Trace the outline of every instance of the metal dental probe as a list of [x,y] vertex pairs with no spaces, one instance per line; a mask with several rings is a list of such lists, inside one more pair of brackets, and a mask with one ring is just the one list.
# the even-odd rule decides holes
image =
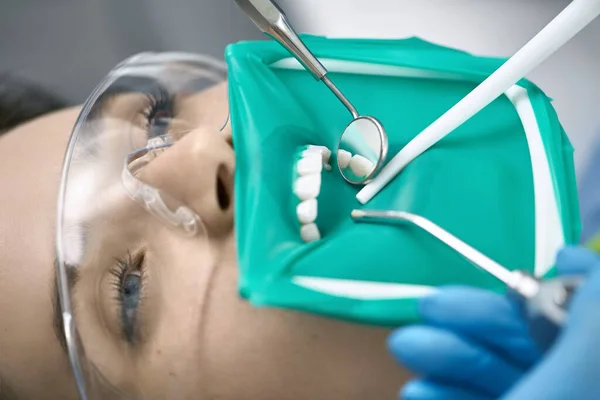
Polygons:
[[548,280],[540,280],[526,271],[520,270],[512,271],[504,267],[426,218],[410,213],[397,211],[352,210],[351,217],[358,222],[395,222],[404,221],[409,222],[424,230],[445,244],[484,271],[495,277],[508,287],[510,296],[514,297],[518,301],[527,320],[532,338],[543,352],[551,347],[566,321],[568,314],[568,308],[572,296],[582,281],[582,277],[578,276],[561,277]]

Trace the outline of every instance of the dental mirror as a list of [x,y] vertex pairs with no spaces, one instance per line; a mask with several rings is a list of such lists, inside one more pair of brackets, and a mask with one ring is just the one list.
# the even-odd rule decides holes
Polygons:
[[[341,145],[348,142],[348,148],[354,151],[353,155],[362,156],[355,159],[354,164],[358,175],[353,172],[352,168],[342,168],[338,160],[338,165],[340,172],[346,181],[353,184],[362,184],[373,178],[379,170],[387,155],[387,135],[382,125],[376,118],[369,116],[360,116],[356,109],[352,104],[330,79],[327,75],[327,70],[305,45],[299,36],[292,27],[282,9],[272,0],[235,0],[238,5],[256,25],[262,31],[287,49],[316,80],[322,81],[349,111],[353,119],[341,135],[338,151],[342,150],[349,151]],[[369,164],[360,157],[367,158],[373,165],[371,172],[361,175],[364,172],[368,170]],[[362,141],[370,144],[357,146]],[[379,156],[364,156],[372,153]],[[345,157],[347,153],[342,153]]]
[[346,181],[353,184],[358,184],[368,182],[380,169],[387,155],[388,146],[387,143],[387,137],[380,123],[375,119],[371,117],[358,117],[349,123],[340,138],[336,152],[338,169]]

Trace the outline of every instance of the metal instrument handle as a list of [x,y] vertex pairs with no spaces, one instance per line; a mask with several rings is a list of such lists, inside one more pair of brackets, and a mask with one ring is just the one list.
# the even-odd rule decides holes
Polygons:
[[313,76],[316,80],[320,80],[324,78],[328,71],[312,53],[306,46],[289,22],[287,17],[281,8],[273,0],[236,0],[238,5],[258,27],[266,34],[270,36],[287,49]]

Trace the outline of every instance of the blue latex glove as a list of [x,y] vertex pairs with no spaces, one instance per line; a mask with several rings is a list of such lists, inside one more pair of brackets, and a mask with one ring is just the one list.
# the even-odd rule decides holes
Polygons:
[[600,260],[596,255],[582,249],[566,248],[557,256],[557,267],[560,274],[589,273],[589,279],[579,290],[573,300],[569,322],[563,334],[552,350],[546,355],[540,355],[528,334],[526,325],[517,308],[508,298],[478,289],[462,287],[451,287],[421,301],[420,310],[425,324],[398,329],[389,339],[390,350],[397,360],[422,378],[408,383],[402,390],[402,398],[408,400],[489,400],[493,399],[514,400],[583,400],[600,398]]
[[600,234],[600,140],[598,140],[594,151],[590,159],[589,164],[581,177],[579,184],[579,197],[582,226],[581,239],[582,243],[586,243],[593,239],[595,235]]

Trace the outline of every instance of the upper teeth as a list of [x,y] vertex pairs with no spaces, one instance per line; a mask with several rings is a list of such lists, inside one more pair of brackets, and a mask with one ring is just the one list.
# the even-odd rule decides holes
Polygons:
[[354,155],[350,161],[350,167],[353,173],[357,176],[361,177],[370,175],[373,170],[375,166],[370,160],[363,156],[359,155]]
[[319,240],[321,236],[318,228],[315,222],[318,214],[318,203],[317,198],[320,194],[321,182],[321,174],[323,169],[332,170],[328,163],[332,152],[327,147],[310,145],[301,153],[301,157],[296,164],[297,179],[294,183],[293,192],[301,201],[296,208],[296,215],[301,224],[300,237],[307,243]]
[[312,154],[320,154],[322,158],[322,162],[325,167],[326,170],[331,171],[331,167],[329,163],[330,158],[331,154],[331,150],[324,146],[309,145],[307,149],[307,150],[304,151],[303,155]]
[[320,232],[316,224],[315,223],[311,223],[309,224],[303,225],[301,228],[301,237],[306,243],[316,241],[320,239]]
[[340,149],[337,154],[338,159],[338,163],[341,168],[347,168],[349,165],[352,157],[351,153],[345,150]]
[[297,214],[299,221],[303,224],[307,224],[312,223],[316,220],[318,211],[318,204],[316,198],[311,198],[313,199],[305,200],[298,204],[297,209]]
[[349,152],[341,149],[337,151],[338,164],[341,169],[344,169],[349,167],[356,176],[363,177],[370,175],[376,166],[372,162],[365,157],[357,154],[353,155]]
[[308,153],[302,158],[298,161],[297,167],[297,171],[300,176],[315,174],[320,174],[322,170],[323,166],[323,162],[321,156],[317,153]]
[[299,199],[302,200],[316,199],[320,193],[321,181],[321,177],[320,173],[301,176],[299,176],[296,181],[294,187],[294,192]]
[[307,150],[305,151],[310,152],[311,152],[315,151],[321,153],[322,157],[324,163],[328,163],[331,155],[331,150],[324,146],[321,146],[309,145]]

